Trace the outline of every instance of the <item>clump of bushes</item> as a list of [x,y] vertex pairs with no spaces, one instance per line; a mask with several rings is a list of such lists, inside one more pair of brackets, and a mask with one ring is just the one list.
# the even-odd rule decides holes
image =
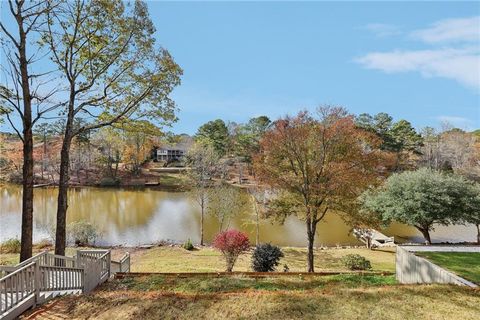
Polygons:
[[252,269],[256,272],[270,272],[274,271],[278,265],[280,260],[284,255],[280,248],[276,246],[269,243],[264,243],[266,244],[261,244],[256,247],[252,255]]
[[184,249],[190,251],[194,250],[194,247],[190,239],[190,237],[187,241],[186,240],[182,246]]
[[121,182],[118,178],[117,178],[106,177],[102,178],[99,184],[102,187],[114,187],[119,186]]
[[226,272],[232,272],[235,263],[239,255],[243,253],[248,250],[250,246],[248,237],[245,233],[235,230],[227,230],[216,235],[213,242],[213,246],[220,251],[223,255],[226,261]]
[[96,228],[92,223],[84,221],[79,221],[68,224],[67,231],[71,242],[78,246],[86,246],[94,244],[99,234]]
[[351,270],[367,270],[371,269],[371,264],[369,260],[368,260],[364,257],[358,254],[348,254],[342,258],[342,261],[346,268],[350,269]]
[[16,238],[10,238],[0,244],[0,252],[3,253],[20,253],[21,247],[21,241]]
[[21,184],[23,180],[23,176],[21,171],[18,171],[16,170],[7,174],[7,181],[13,183]]

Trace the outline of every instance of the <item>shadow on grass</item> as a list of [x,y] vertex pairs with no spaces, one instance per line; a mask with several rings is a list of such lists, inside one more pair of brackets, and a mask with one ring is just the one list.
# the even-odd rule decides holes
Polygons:
[[397,283],[393,276],[369,275],[340,275],[317,277],[305,277],[301,276],[265,278],[235,277],[201,278],[181,278],[159,275],[151,275],[142,277],[126,278],[115,281],[105,288],[108,290],[117,290],[117,288],[138,291],[165,291],[195,294],[224,293],[230,292],[263,290],[268,291],[294,291],[317,290],[327,286],[351,288],[391,285]]

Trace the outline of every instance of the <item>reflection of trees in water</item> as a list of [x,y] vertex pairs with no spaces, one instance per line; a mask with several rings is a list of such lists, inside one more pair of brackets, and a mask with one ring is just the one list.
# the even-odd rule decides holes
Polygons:
[[21,211],[21,200],[19,203],[18,199],[21,199],[22,192],[20,187],[6,185],[0,188],[0,214],[4,214],[18,211],[19,207]]
[[69,221],[75,221],[84,220],[92,222],[100,226],[108,227],[112,223],[118,230],[122,231],[131,227],[147,224],[157,207],[159,202],[166,197],[164,193],[154,193],[146,191],[114,190],[86,188],[88,189],[80,189],[70,193],[68,215]]
[[[93,223],[105,237],[106,242],[122,240],[127,233],[142,243],[161,240],[164,235],[175,240],[183,241],[190,237],[193,241],[199,241],[200,229],[200,211],[191,196],[186,193],[165,192],[147,189],[137,190],[90,188],[71,188],[69,195],[68,222],[84,220]],[[268,221],[263,221],[260,227],[260,237],[262,242],[271,242],[279,245],[304,246],[306,242],[304,228],[304,224],[293,217],[282,226]],[[54,226],[56,220],[57,188],[40,188],[34,190],[34,216],[35,226],[41,233],[45,233],[46,227]],[[324,223],[319,223],[317,245],[323,244],[330,245],[352,243],[353,238],[347,234],[349,229],[337,215],[329,214]],[[17,186],[5,186],[0,189],[0,215],[21,214],[21,188]],[[255,225],[245,225],[245,219],[254,213],[245,211],[233,216],[229,227],[243,230],[248,233],[253,243],[255,239]],[[457,226],[446,229],[439,228],[437,233],[433,234],[434,238],[445,236],[468,240],[473,237],[474,229],[466,229]],[[418,235],[414,229],[400,224],[393,224],[384,232],[388,235],[412,237]],[[205,222],[205,239],[208,244],[219,230],[218,220],[207,214]],[[20,225],[8,226],[20,230]],[[247,206],[252,211],[253,206]]]

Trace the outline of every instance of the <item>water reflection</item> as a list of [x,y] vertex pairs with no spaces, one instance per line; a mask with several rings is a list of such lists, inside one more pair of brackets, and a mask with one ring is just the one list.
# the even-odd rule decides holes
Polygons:
[[[167,239],[183,241],[189,238],[198,243],[200,235],[199,229],[200,211],[194,200],[186,193],[176,193],[145,189],[137,190],[94,188],[76,188],[70,190],[67,222],[85,220],[94,223],[102,234],[97,243],[104,245],[134,245],[150,243]],[[17,186],[2,186],[0,190],[0,241],[14,237],[20,238],[21,214],[21,188]],[[263,221],[260,227],[260,238],[262,242],[270,242],[284,246],[305,246],[306,242],[304,223],[293,217],[289,217],[283,225]],[[49,231],[54,227],[57,196],[57,189],[53,188],[35,189],[34,208],[34,241],[49,237]],[[348,234],[349,229],[337,215],[330,214],[319,224],[316,245],[357,244],[357,240]],[[433,241],[474,241],[476,236],[475,228],[462,226],[444,227],[439,226],[432,235]],[[384,231],[388,235],[395,235],[398,240],[422,240],[414,228],[395,224]],[[249,219],[249,213],[244,213],[232,219],[230,226],[247,231],[253,241],[255,238],[253,225],[245,222]],[[205,227],[206,240],[210,241],[219,228],[218,224],[213,217],[207,217]]]

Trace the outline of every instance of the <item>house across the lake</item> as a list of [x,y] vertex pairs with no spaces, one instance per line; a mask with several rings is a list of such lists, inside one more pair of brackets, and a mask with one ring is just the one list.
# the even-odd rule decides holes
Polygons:
[[154,161],[161,162],[165,162],[169,163],[183,160],[184,157],[191,146],[193,142],[193,140],[190,136],[186,135],[180,135],[176,143],[163,144],[154,148],[153,157]]
[[163,147],[165,148],[160,148],[156,149],[156,161],[167,161],[165,162],[177,161],[182,160],[186,152],[185,150],[169,147]]

